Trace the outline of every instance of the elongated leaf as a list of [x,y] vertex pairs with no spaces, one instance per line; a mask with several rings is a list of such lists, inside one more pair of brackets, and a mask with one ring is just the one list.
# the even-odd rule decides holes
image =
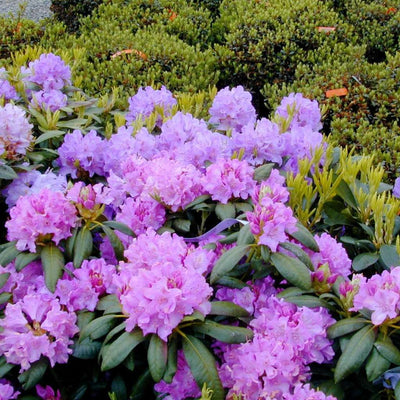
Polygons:
[[262,166],[258,167],[254,170],[254,178],[257,182],[261,182],[265,180],[270,176],[271,172],[274,167],[275,164],[271,163],[267,163],[269,164],[263,164]]
[[143,374],[142,373],[136,381],[132,389],[131,393],[129,397],[130,400],[144,400],[148,399],[148,396],[146,396],[146,389],[154,385],[151,375],[149,370],[146,370]]
[[0,276],[0,289],[4,287],[4,286],[7,282],[10,275],[10,273],[6,272],[8,273],[1,273]]
[[281,247],[287,250],[297,257],[300,261],[304,263],[307,267],[309,269],[314,272],[314,266],[312,263],[310,258],[304,250],[303,250],[298,246],[290,242],[283,242],[285,243],[280,243],[280,247]]
[[234,205],[234,204],[228,202],[227,204],[218,203],[215,208],[215,213],[220,220],[224,220],[230,218],[235,218],[236,214],[236,209]]
[[32,364],[31,363],[31,367],[20,375],[19,375],[18,379],[23,386],[24,390],[29,390],[37,384],[43,376],[46,371],[48,364],[46,360],[42,358],[38,361]]
[[215,359],[208,349],[200,340],[193,336],[187,335],[183,336],[183,351],[187,362],[195,380],[200,389],[202,388],[204,383],[206,383],[207,387],[213,391],[213,400],[224,400],[225,398],[223,388],[217,372]]
[[56,291],[55,290],[58,279],[62,276],[63,270],[65,264],[63,255],[59,248],[53,244],[50,244],[42,248],[43,249],[40,254],[41,258],[45,281],[47,288],[52,292]]
[[0,305],[3,304],[7,303],[12,297],[12,294],[8,292],[4,292],[0,293]]
[[73,257],[73,252],[77,236],[79,231],[78,228],[74,228],[72,232],[73,232],[72,236],[69,237],[66,241],[65,252],[67,259],[72,259]]
[[5,356],[1,356],[0,359],[0,379],[4,377],[11,369],[15,367],[15,365],[13,364],[7,363]]
[[51,131],[46,131],[46,133],[41,134],[35,141],[36,144],[38,144],[46,140],[59,137],[64,135],[65,133],[64,131],[56,130],[49,130]]
[[18,176],[16,172],[9,166],[5,164],[0,164],[0,179],[8,180],[12,180],[17,178]]
[[271,254],[271,261],[272,263],[284,278],[295,286],[300,288],[306,290],[310,289],[312,285],[311,276],[310,270],[298,259],[294,259],[286,255],[278,253]]
[[73,255],[73,264],[75,268],[79,268],[84,260],[88,258],[91,255],[93,246],[93,239],[90,230],[85,227],[83,227],[78,233],[75,241]]
[[367,379],[371,382],[376,379],[384,373],[391,365],[390,361],[380,354],[376,348],[373,348],[367,360],[365,369],[366,371]]
[[121,241],[112,229],[105,225],[102,225],[102,229],[107,236],[114,250],[116,258],[119,260],[122,260],[124,256],[123,254],[124,252],[124,247]]
[[356,199],[352,191],[348,185],[343,179],[339,184],[336,190],[337,194],[349,205],[353,208],[353,209],[358,210],[358,204]]
[[111,386],[111,390],[114,395],[115,393],[115,398],[116,400],[121,399],[126,399],[128,398],[127,393],[127,389],[125,381],[120,374],[116,375],[112,382]]
[[150,372],[154,381],[158,382],[162,379],[166,369],[167,365],[168,347],[167,343],[160,339],[158,335],[155,334],[151,335],[149,346],[147,353],[147,358]]
[[126,329],[125,321],[115,327],[108,333],[103,342],[103,345],[105,345],[110,342],[113,337],[122,331]]
[[72,355],[76,358],[83,359],[95,359],[97,356],[99,352],[102,345],[102,343],[98,341],[93,341],[88,338],[84,340],[79,342],[75,342],[73,346],[72,347],[73,351]]
[[343,389],[340,384],[336,384],[333,380],[327,380],[329,381],[324,381],[319,384],[318,386],[320,391],[323,391],[326,395],[330,395],[335,397],[338,400],[345,400],[345,393]]
[[231,302],[227,301],[214,301],[212,302],[211,303],[211,310],[209,314],[210,315],[230,316],[235,317],[247,317],[249,316],[249,312],[243,308]]
[[28,253],[24,252],[19,254],[18,254],[15,260],[15,267],[17,271],[20,271],[26,266],[41,257],[39,253]]
[[118,319],[115,315],[105,315],[100,317],[93,320],[84,327],[80,333],[79,341],[81,342],[87,338],[94,340],[98,339],[108,334],[110,330],[114,327]]
[[359,369],[370,353],[373,347],[375,339],[374,329],[369,326],[365,326],[353,335],[347,345],[344,351],[341,355],[336,366],[334,376],[336,383],[340,381],[352,373]]
[[353,259],[352,266],[353,269],[358,272],[363,270],[374,264],[378,261],[379,257],[379,254],[375,253],[363,253],[358,255]]
[[306,247],[316,252],[319,252],[319,248],[318,245],[313,236],[303,225],[298,222],[296,225],[297,231],[293,233],[288,233],[288,235],[294,238]]
[[309,295],[301,295],[299,296],[295,296],[287,297],[285,300],[288,302],[295,304],[300,307],[306,307],[311,308],[322,307],[330,309],[332,306],[327,302],[317,297]]
[[76,118],[76,119],[65,121],[59,121],[57,124],[57,126],[62,128],[79,129],[86,124],[87,120],[82,118]]
[[396,384],[394,392],[395,396],[395,398],[396,400],[400,400],[400,381]]
[[220,324],[214,321],[206,320],[203,324],[195,325],[193,328],[194,331],[202,333],[212,337],[222,342],[232,344],[236,344],[245,342],[253,338],[253,332],[250,330],[245,328],[227,325]]
[[167,364],[163,379],[166,383],[171,383],[177,369],[177,356],[178,342],[176,336],[172,335],[169,338],[168,347]]
[[377,340],[374,344],[375,347],[381,355],[387,359],[387,360],[396,365],[400,365],[400,351],[393,343],[391,339],[387,336],[385,337]]
[[218,280],[218,284],[226,287],[233,288],[241,289],[248,286],[248,285],[239,279],[233,277],[227,276],[219,278]]
[[5,248],[0,254],[0,266],[6,267],[4,266],[6,266],[14,260],[20,252],[15,246],[14,244]]
[[400,258],[395,245],[383,245],[380,249],[380,253],[379,251],[381,261],[384,263],[387,268],[391,268],[391,267],[400,265]]
[[142,332],[138,330],[135,330],[131,332],[125,332],[120,336],[116,340],[110,344],[105,346],[102,350],[102,357],[101,370],[106,371],[115,367],[122,363],[133,349],[144,340]]
[[113,294],[111,294],[103,297],[99,300],[96,309],[105,313],[103,314],[111,314],[122,313],[122,306],[117,296]]
[[328,338],[333,339],[346,335],[360,329],[369,324],[367,320],[362,318],[347,318],[338,321],[327,329]]
[[237,246],[230,249],[224,253],[222,255],[218,260],[215,265],[211,273],[210,279],[211,285],[217,281],[233,269],[244,256],[245,256],[249,249],[249,245],[244,245],[242,246]]
[[285,298],[285,299],[290,297],[303,295],[304,294],[309,292],[304,290],[296,287],[290,287],[278,293],[277,296],[279,298]]

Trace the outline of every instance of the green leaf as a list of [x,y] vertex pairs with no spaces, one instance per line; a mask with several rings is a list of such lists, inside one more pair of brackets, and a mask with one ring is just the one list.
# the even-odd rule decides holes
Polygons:
[[239,279],[233,277],[227,276],[223,276],[225,277],[220,278],[217,282],[219,285],[231,288],[241,289],[248,286],[248,285]]
[[335,397],[338,400],[345,400],[345,393],[340,384],[336,384],[333,380],[328,380],[323,382],[318,385],[319,390],[323,391],[326,395],[330,395]]
[[367,360],[365,369],[368,381],[371,382],[376,379],[384,373],[389,368],[391,364],[389,360],[388,360],[380,354],[376,348],[373,348]]
[[12,297],[12,294],[8,292],[3,292],[1,293],[0,294],[0,305],[7,303]]
[[147,353],[147,358],[150,372],[154,381],[158,382],[162,379],[166,369],[167,365],[168,347],[167,343],[160,339],[158,335],[152,333]]
[[239,246],[246,245],[254,243],[255,239],[253,234],[251,232],[250,228],[250,224],[246,224],[241,227],[238,233],[237,240],[237,245]]
[[391,268],[391,267],[400,265],[400,257],[398,253],[395,245],[385,245],[381,246],[379,254],[380,254],[380,259],[387,268]]
[[101,370],[106,371],[111,369],[121,364],[133,349],[144,340],[142,332],[139,330],[134,330],[131,332],[125,332],[120,336],[116,340],[110,344],[103,347],[102,352],[102,357]]
[[101,348],[102,344],[102,343],[97,341],[93,341],[88,338],[85,339],[85,340],[77,342],[76,341],[72,347],[73,351],[72,355],[76,358],[81,359],[95,359],[97,356]]
[[84,327],[80,333],[79,341],[81,342],[87,338],[94,340],[98,339],[108,334],[110,330],[114,327],[118,319],[116,315],[105,315],[91,321]]
[[201,321],[203,321],[205,320],[205,316],[201,313],[200,312],[195,310],[193,313],[184,317],[181,322]]
[[178,343],[177,339],[175,335],[172,335],[169,337],[168,348],[167,363],[165,372],[163,378],[163,380],[167,383],[171,383],[177,369],[177,355]]
[[187,335],[183,335],[183,351],[187,362],[198,386],[201,389],[206,382],[207,387],[213,391],[213,400],[225,400],[224,390],[220,381],[214,357],[207,348],[200,340],[193,336]]
[[190,232],[191,224],[190,220],[181,218],[175,218],[177,219],[173,219],[172,226],[175,229],[180,232],[186,233]]
[[139,377],[133,386],[131,393],[129,397],[130,400],[144,400],[148,398],[145,393],[146,393],[148,387],[154,386],[154,381],[153,381],[149,370],[145,370],[145,372],[139,376]]
[[73,234],[66,240],[65,250],[65,254],[68,260],[73,258],[73,252],[77,236],[79,231],[78,228],[74,228],[72,231]]
[[216,263],[211,273],[210,279],[210,283],[213,284],[234,268],[238,263],[247,253],[250,247],[247,244],[242,246],[236,246],[223,253]]
[[32,262],[40,258],[40,254],[38,253],[30,253],[25,252],[18,254],[15,260],[15,268],[18,272],[20,271],[26,266]]
[[65,133],[64,131],[56,130],[49,130],[42,134],[35,140],[35,144],[38,144],[46,140],[59,137],[64,135]]
[[15,244],[12,244],[4,249],[0,254],[0,265],[4,267],[6,266],[14,260],[20,252],[15,246]]
[[396,400],[400,400],[400,380],[396,385],[394,392],[395,396],[395,398]]
[[335,206],[335,202],[328,202],[330,203],[325,203],[323,208],[326,215],[324,222],[325,223],[330,226],[343,225],[354,225],[354,218],[353,218],[349,215],[343,212],[338,211],[338,210]]
[[365,326],[353,335],[347,345],[344,351],[341,355],[337,363],[334,374],[334,378],[336,383],[358,370],[366,359],[371,351],[373,347],[375,339],[375,334],[373,328],[370,326]]
[[276,296],[279,298],[285,298],[285,299],[289,297],[298,296],[302,295],[309,292],[296,287],[290,287],[286,289],[285,289],[277,294]]
[[63,128],[76,129],[80,129],[86,124],[87,120],[82,118],[76,118],[76,119],[65,121],[59,121],[57,124],[58,127]]
[[0,164],[0,179],[8,180],[12,180],[17,178],[18,176],[16,172],[9,166],[5,164]]
[[347,318],[338,321],[327,329],[328,338],[333,339],[346,335],[362,328],[370,323],[366,319],[360,318]]
[[298,306],[303,307],[314,308],[318,307],[331,308],[333,307],[327,302],[317,297],[309,295],[301,295],[297,296],[293,296],[285,298],[286,301],[297,305]]
[[236,209],[234,205],[234,204],[228,202],[227,204],[217,203],[215,209],[215,213],[220,220],[224,220],[230,218],[235,218],[236,214]]
[[122,306],[117,296],[113,294],[112,294],[102,297],[98,302],[95,310],[104,311],[104,314],[109,314],[122,313]]
[[184,209],[185,210],[192,208],[195,206],[200,204],[204,202],[210,198],[210,195],[202,195],[198,197],[186,206]]
[[211,310],[209,314],[210,315],[228,316],[235,317],[247,317],[249,316],[249,312],[243,308],[231,302],[227,301],[214,301],[212,302],[211,303]]
[[38,361],[32,364],[30,368],[22,373],[18,378],[24,389],[28,390],[34,387],[40,380],[43,376],[46,371],[48,364],[46,360],[43,358]]
[[116,258],[121,261],[124,257],[124,247],[121,241],[112,229],[105,225],[102,225],[102,229],[107,236],[114,250]]
[[245,342],[253,338],[253,332],[250,330],[245,328],[227,325],[220,324],[211,320],[207,320],[203,323],[198,325],[194,325],[193,328],[194,331],[205,334],[214,338],[222,342],[232,344],[237,344]]
[[9,371],[17,365],[13,364],[7,363],[5,356],[1,356],[0,359],[0,378],[3,378]]
[[265,180],[270,176],[271,172],[275,165],[276,164],[270,163],[266,164],[261,165],[263,166],[257,167],[254,171],[253,179],[257,181],[257,182],[261,182]]
[[297,229],[297,231],[293,233],[288,233],[289,236],[295,239],[306,247],[316,252],[319,252],[319,248],[318,245],[313,236],[303,225],[298,222],[296,225]]
[[0,276],[0,289],[4,287],[4,286],[7,282],[9,277],[10,277],[10,273],[6,272],[8,273],[1,273]]
[[116,375],[112,381],[111,385],[111,389],[112,393],[116,395],[116,400],[120,400],[127,399],[128,397],[126,384],[124,379],[123,379],[120,374]]
[[378,261],[379,257],[379,254],[375,253],[363,253],[358,255],[353,259],[352,266],[353,270],[358,272],[363,270],[374,264]]
[[102,224],[120,232],[132,237],[136,237],[135,233],[126,225],[120,222],[114,221],[103,221]]
[[279,253],[273,253],[271,256],[271,261],[272,263],[283,277],[289,282],[295,286],[305,290],[309,290],[312,286],[310,270],[299,260],[294,259],[286,255]]
[[353,208],[353,209],[358,210],[358,204],[356,199],[352,191],[348,185],[344,180],[341,180],[336,190],[337,194],[349,205]]
[[47,288],[52,292],[56,291],[55,290],[58,279],[62,276],[63,270],[65,264],[63,255],[59,248],[53,244],[49,244],[42,248],[40,255],[46,284]]
[[375,347],[381,355],[387,359],[387,360],[396,365],[400,365],[400,351],[393,343],[391,339],[387,336],[377,340],[374,344]]
[[92,235],[89,229],[85,225],[78,233],[74,244],[73,259],[73,264],[75,268],[79,268],[84,260],[88,258],[91,255],[93,247],[93,240]]
[[123,322],[112,329],[107,335],[103,341],[103,345],[105,345],[116,335],[122,331],[126,329],[125,321]]
[[285,243],[280,243],[280,247],[281,247],[287,250],[297,257],[300,261],[304,263],[307,267],[309,269],[314,272],[314,266],[312,263],[310,258],[304,250],[303,250],[298,246],[290,242],[283,242]]

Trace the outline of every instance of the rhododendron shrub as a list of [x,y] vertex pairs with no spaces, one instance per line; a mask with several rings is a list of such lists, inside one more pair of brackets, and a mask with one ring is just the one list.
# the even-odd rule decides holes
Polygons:
[[113,109],[117,93],[101,99],[89,98],[71,85],[71,70],[59,56],[45,54],[20,67],[22,80],[14,87],[7,70],[0,70],[0,152],[2,161],[0,175],[4,210],[2,242],[0,250],[0,398],[73,399],[85,398],[140,399],[276,399],[352,399],[351,381],[361,378],[370,384],[365,391],[393,390],[400,357],[398,333],[400,316],[399,260],[396,244],[399,221],[400,202],[390,195],[390,187],[370,178],[371,164],[359,160],[355,166],[325,143],[321,134],[321,114],[317,103],[297,93],[283,99],[272,119],[257,118],[250,93],[242,87],[221,89],[211,101],[207,119],[196,118],[168,88],[143,88],[128,100],[127,110]]

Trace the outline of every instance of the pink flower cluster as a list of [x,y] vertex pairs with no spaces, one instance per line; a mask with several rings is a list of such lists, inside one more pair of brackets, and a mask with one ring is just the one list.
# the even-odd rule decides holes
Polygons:
[[0,320],[0,354],[5,355],[8,363],[21,365],[21,372],[29,369],[30,365],[44,356],[48,358],[52,367],[57,363],[66,363],[72,351],[69,347],[73,343],[71,339],[79,330],[76,324],[76,315],[62,310],[59,302],[49,293],[36,293],[28,294],[14,304],[7,304],[4,318]]
[[207,283],[203,275],[207,268],[209,262],[206,250],[190,248],[185,243],[181,237],[167,233],[158,236],[153,230],[149,230],[136,238],[125,252],[128,262],[120,263],[118,276],[114,278],[117,294],[123,307],[124,312],[127,316],[126,325],[127,331],[132,331],[137,325],[141,328],[144,334],[156,333],[162,340],[166,341],[171,332],[181,321],[185,315],[190,315],[196,310],[205,315],[210,311],[210,304],[208,300],[212,293],[212,289]]
[[10,211],[10,220],[5,225],[8,230],[8,241],[17,240],[16,246],[20,251],[28,250],[33,253],[36,251],[36,245],[51,241],[57,244],[62,240],[71,236],[71,229],[76,226],[77,222],[76,209],[64,196],[61,192],[53,192],[44,187],[39,193],[21,197],[18,199],[17,203]]
[[358,311],[365,308],[371,311],[371,320],[374,325],[381,325],[386,321],[398,317],[400,313],[400,267],[394,267],[390,271],[384,270],[381,275],[377,274],[368,279],[357,275],[357,281],[358,291],[355,293],[353,301],[353,308],[349,309],[352,311]]

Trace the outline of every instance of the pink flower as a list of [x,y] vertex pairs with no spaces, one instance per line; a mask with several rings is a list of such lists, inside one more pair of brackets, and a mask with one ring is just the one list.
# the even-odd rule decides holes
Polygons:
[[36,390],[39,397],[44,400],[61,400],[61,394],[59,390],[55,393],[53,389],[49,386],[43,387],[39,385],[36,385]]
[[338,400],[334,396],[326,395],[324,392],[312,389],[308,383],[304,385],[295,385],[294,389],[292,393],[284,393],[281,400]]
[[12,400],[17,399],[20,393],[20,392],[14,390],[13,386],[5,379],[0,379],[0,400]]
[[62,240],[71,236],[71,229],[77,225],[76,209],[64,196],[61,192],[53,192],[45,188],[36,194],[25,196],[19,198],[16,205],[10,211],[10,220],[5,225],[8,230],[8,240],[12,241],[17,240],[16,249],[23,251],[29,249],[33,254],[36,250],[36,245],[51,241],[57,245]]

